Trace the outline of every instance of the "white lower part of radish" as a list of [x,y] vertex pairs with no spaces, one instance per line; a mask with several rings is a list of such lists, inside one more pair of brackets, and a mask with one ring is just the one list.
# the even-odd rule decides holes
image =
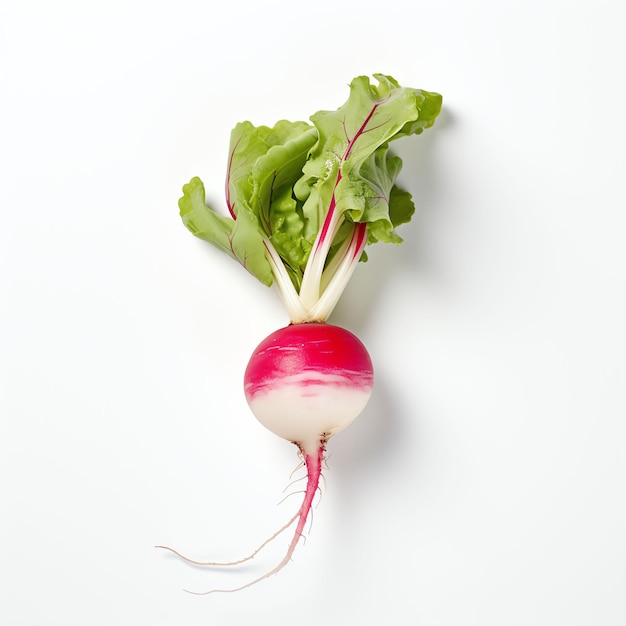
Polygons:
[[365,407],[371,394],[371,386],[353,386],[351,380],[335,374],[310,372],[287,377],[269,388],[248,396],[248,403],[253,413],[264,426],[280,437],[299,444],[304,452],[314,454],[322,441],[344,429],[360,414]]

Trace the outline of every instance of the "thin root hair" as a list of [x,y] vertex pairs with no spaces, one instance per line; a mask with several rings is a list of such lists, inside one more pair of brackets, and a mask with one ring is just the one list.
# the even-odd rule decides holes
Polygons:
[[232,593],[244,590],[272,576],[277,573],[287,565],[292,560],[293,550],[300,539],[303,539],[306,545],[306,536],[304,536],[302,532],[297,531],[287,553],[281,562],[270,571],[246,584],[236,588],[230,589],[215,589],[204,592],[197,592],[186,589],[184,591],[191,594],[200,596],[209,595],[213,593]]
[[281,505],[284,502],[290,497],[299,494],[306,493],[304,489],[299,491],[295,491],[285,495],[277,504],[277,506]]
[[[303,459],[302,459],[294,469],[291,473],[289,477],[291,479],[293,478],[294,474],[302,468],[305,467],[305,463]],[[301,452],[299,451],[298,453],[301,458]]]
[[302,476],[302,477],[293,480],[283,489],[283,493],[284,493],[293,485],[304,480],[306,480],[306,476]]
[[331,457],[332,457],[332,453],[330,453],[324,457],[322,461],[323,463],[323,468],[327,470],[330,470],[329,464],[328,463]]
[[326,479],[324,474],[320,474],[322,475],[320,477],[323,483],[323,489],[322,486],[318,486],[318,490],[319,490],[321,495],[322,491],[327,489],[327,484]]
[[183,560],[187,562],[195,565],[211,567],[225,567],[237,565],[244,563],[252,559],[267,545],[293,524],[298,518],[300,514],[299,510],[287,523],[266,540],[252,553],[246,557],[235,561],[227,562],[198,561],[185,556],[171,547],[159,545],[153,547],[166,550],[174,554]]
[[[203,592],[186,591],[195,595],[208,595],[214,593],[230,593],[246,589],[272,576],[280,571],[289,563],[300,540],[304,538],[303,531],[308,519],[312,514],[312,502],[318,490],[324,452],[324,445],[322,444],[315,455],[304,454],[307,470],[308,481],[303,501],[296,515],[292,520],[267,541],[252,555],[245,560],[249,560],[262,548],[290,525],[296,519],[299,520],[286,553],[283,558],[276,566],[266,573],[243,585],[232,589],[215,589]],[[232,563],[233,565],[244,560]]]

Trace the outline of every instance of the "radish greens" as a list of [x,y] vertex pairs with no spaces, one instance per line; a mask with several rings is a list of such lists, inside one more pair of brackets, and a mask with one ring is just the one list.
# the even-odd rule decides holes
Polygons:
[[400,158],[389,153],[388,144],[394,139],[419,133],[433,125],[441,107],[441,96],[431,92],[401,87],[392,77],[376,74],[378,85],[372,85],[365,75],[351,81],[349,100],[336,111],[320,111],[311,117],[312,123],[281,121],[271,128],[244,122],[237,124],[231,135],[226,184],[226,201],[231,216],[219,215],[205,204],[205,187],[197,176],[184,186],[179,205],[183,222],[193,234],[212,243],[232,256],[265,285],[277,284],[292,322],[323,321],[329,316],[351,274],[355,262],[364,258],[363,249],[366,243],[403,241],[394,228],[411,219],[414,207],[410,194],[395,184],[402,165]]

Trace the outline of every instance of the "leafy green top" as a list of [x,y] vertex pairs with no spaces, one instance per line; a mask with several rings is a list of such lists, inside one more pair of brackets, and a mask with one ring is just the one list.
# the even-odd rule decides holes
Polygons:
[[182,221],[193,234],[212,243],[232,256],[267,286],[276,282],[292,322],[325,320],[334,307],[367,243],[379,241],[401,243],[395,227],[410,220],[415,210],[410,194],[396,186],[395,181],[402,165],[400,158],[389,154],[388,145],[392,139],[419,133],[433,125],[441,107],[441,96],[430,92],[402,87],[390,76],[375,74],[378,84],[373,86],[367,76],[357,77],[351,82],[349,100],[336,111],[320,111],[311,117],[311,123],[280,121],[272,128],[241,122],[232,130],[226,184],[226,201],[231,216],[221,216],[206,206],[204,185],[197,176],[184,186],[179,205]]

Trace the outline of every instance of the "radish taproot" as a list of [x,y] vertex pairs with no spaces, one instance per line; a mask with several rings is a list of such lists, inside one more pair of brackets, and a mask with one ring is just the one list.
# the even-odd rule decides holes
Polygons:
[[229,216],[217,214],[206,205],[204,184],[197,176],[184,186],[179,206],[184,225],[195,235],[217,246],[235,259],[265,285],[275,284],[289,316],[290,324],[265,338],[254,351],[244,375],[244,391],[251,411],[262,424],[277,435],[297,445],[307,471],[307,484],[300,509],[284,526],[246,558],[224,563],[195,561],[166,546],[159,546],[194,564],[213,566],[237,565],[253,558],[262,548],[297,521],[295,532],[282,561],[268,572],[240,587],[207,591],[239,591],[271,576],[288,564],[303,533],[319,483],[328,439],[351,423],[365,408],[373,387],[373,366],[368,352],[355,334],[327,322],[359,261],[366,261],[365,246],[378,242],[402,243],[395,227],[410,220],[415,210],[411,195],[395,184],[403,162],[387,150],[390,140],[419,133],[433,125],[442,107],[440,94],[400,86],[392,77],[375,73],[376,86],[364,75],[351,81],[348,101],[336,111],[320,111],[309,118],[313,123],[280,121],[273,128],[242,122],[232,130],[227,170],[226,199]]

